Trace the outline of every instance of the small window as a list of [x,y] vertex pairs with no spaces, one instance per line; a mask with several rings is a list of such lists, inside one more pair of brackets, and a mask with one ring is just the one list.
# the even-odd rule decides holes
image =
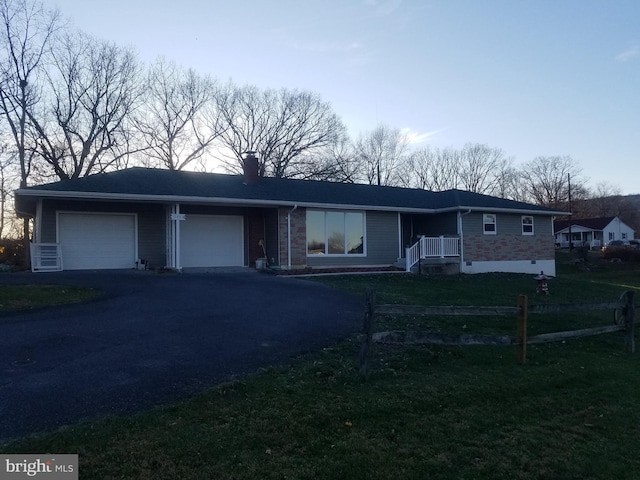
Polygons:
[[495,235],[496,233],[496,215],[492,214],[483,214],[483,230],[484,234]]
[[628,239],[627,238],[627,234],[626,232],[622,232],[621,234],[621,238],[624,240]]
[[522,216],[522,235],[533,235],[534,233],[534,220],[532,216]]
[[611,241],[615,239],[614,232],[608,232],[608,237],[609,241]]

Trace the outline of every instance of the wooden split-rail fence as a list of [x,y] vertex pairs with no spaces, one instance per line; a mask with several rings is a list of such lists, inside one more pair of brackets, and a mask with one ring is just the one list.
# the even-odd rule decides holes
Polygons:
[[[635,339],[634,335],[635,315],[634,292],[625,290],[617,301],[600,303],[558,304],[528,304],[528,298],[525,294],[518,297],[516,306],[430,306],[414,305],[376,304],[374,291],[370,290],[366,293],[365,310],[360,358],[360,373],[367,375],[369,368],[371,345],[376,343],[410,345],[421,344],[430,344],[456,346],[467,345],[489,345],[516,346],[518,364],[525,364],[527,345],[545,343],[620,331],[625,331],[625,349],[631,353],[635,353]],[[451,334],[423,331],[396,331],[374,332],[375,319],[378,315],[449,316],[515,316],[517,319],[516,336],[502,335]],[[613,324],[576,330],[555,332],[528,336],[527,331],[528,314],[574,313],[598,311],[596,310],[609,310],[613,312]]]

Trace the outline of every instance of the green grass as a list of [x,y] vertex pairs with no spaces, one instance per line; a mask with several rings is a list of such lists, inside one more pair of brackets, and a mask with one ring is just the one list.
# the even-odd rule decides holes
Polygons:
[[4,285],[0,287],[0,312],[11,312],[63,304],[83,302],[94,298],[101,293],[93,289],[73,286],[47,285]]
[[[377,345],[373,353],[372,373],[366,381],[357,375],[358,344],[354,338],[297,360],[289,367],[267,369],[237,382],[222,385],[190,399],[140,415],[86,422],[55,433],[25,438],[0,448],[1,452],[38,452],[79,453],[82,479],[401,479],[640,479],[640,410],[638,406],[640,356],[625,354],[620,333],[529,347],[527,366],[516,365],[515,349],[504,347],[402,347]],[[373,285],[381,302],[441,304],[513,305],[519,292],[531,295],[531,302],[607,301],[617,297],[624,288],[640,289],[640,275],[634,270],[618,272],[606,265],[587,273],[564,263],[560,275],[550,282],[551,296],[535,297],[535,283],[529,275],[489,275],[441,278],[388,275],[323,277],[318,281],[360,292]],[[566,319],[540,319],[545,328],[561,327]],[[439,326],[457,332],[459,319]],[[514,334],[515,318],[500,327]],[[382,318],[379,327],[386,328],[399,320]],[[598,322],[608,324],[611,319],[604,311]],[[484,319],[497,329],[503,324],[494,319]],[[569,323],[577,326],[581,319],[573,318]],[[420,326],[422,319],[408,319]]]

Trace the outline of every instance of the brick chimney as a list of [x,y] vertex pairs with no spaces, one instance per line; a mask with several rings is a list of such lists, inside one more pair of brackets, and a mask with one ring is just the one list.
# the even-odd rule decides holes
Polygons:
[[256,152],[252,151],[245,152],[245,157],[243,161],[243,169],[245,181],[243,182],[246,184],[254,184],[258,183],[258,160],[256,156]]

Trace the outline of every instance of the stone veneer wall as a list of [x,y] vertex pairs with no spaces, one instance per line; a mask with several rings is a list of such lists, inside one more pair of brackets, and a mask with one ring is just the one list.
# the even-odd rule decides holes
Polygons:
[[[299,207],[291,213],[291,269],[306,268],[306,209]],[[283,268],[288,268],[288,228],[287,217],[292,208],[280,208],[278,214],[280,265]]]
[[550,260],[555,258],[555,244],[553,235],[535,236],[504,234],[500,235],[464,234],[463,238],[464,244],[464,261],[501,261],[524,260]]

